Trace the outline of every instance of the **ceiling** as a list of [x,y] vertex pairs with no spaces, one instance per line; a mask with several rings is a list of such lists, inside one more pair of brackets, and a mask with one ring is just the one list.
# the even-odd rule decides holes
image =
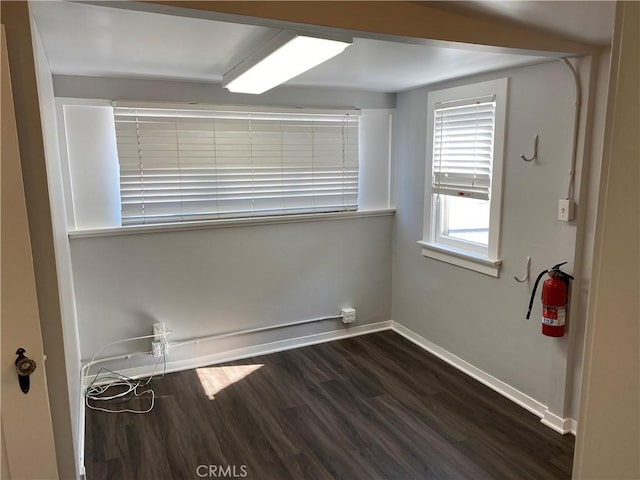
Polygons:
[[[279,30],[266,27],[168,15],[85,4],[47,1],[29,3],[54,74],[138,78],[175,79],[220,83],[224,74],[258,46],[276,34]],[[468,75],[543,61],[541,57],[501,54],[361,38],[354,38],[354,44],[340,55],[289,81],[285,85],[345,88],[383,92],[396,92]],[[511,2],[480,2],[471,6],[466,2],[451,2],[463,4],[459,7],[466,11],[482,8],[478,3],[489,4],[483,14],[501,4],[500,15],[515,15]],[[597,32],[598,39],[605,35],[601,30]],[[532,4],[541,2],[512,2]],[[606,1],[593,3],[609,5]]]

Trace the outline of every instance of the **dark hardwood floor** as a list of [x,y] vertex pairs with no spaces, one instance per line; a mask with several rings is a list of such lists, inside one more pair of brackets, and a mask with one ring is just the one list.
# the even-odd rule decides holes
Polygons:
[[[537,417],[392,332],[383,332],[164,376],[152,382],[157,395],[155,409],[147,415],[113,414],[87,410],[86,429],[86,464],[88,480],[117,479],[165,479],[242,478],[266,480],[303,479],[506,479],[570,479],[575,439],[570,435],[561,436],[542,425]],[[127,404],[145,408],[149,400],[139,399]]]

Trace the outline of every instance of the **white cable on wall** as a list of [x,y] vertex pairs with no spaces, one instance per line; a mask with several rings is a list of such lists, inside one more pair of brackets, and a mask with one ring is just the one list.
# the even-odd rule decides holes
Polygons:
[[574,103],[574,115],[573,134],[571,160],[566,200],[567,199],[572,201],[574,193],[575,173],[578,134],[581,99],[581,91],[579,79],[576,69],[566,58],[556,58],[560,61],[569,69],[574,83],[574,92],[575,96]]

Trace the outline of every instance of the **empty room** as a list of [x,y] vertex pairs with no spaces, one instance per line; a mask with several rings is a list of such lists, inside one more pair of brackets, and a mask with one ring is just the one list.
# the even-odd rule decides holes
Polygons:
[[603,479],[640,477],[638,283],[639,264],[638,39],[640,5],[633,2],[182,2],[178,1],[104,2],[3,2],[2,153],[2,479],[166,479],[229,478],[267,479]]

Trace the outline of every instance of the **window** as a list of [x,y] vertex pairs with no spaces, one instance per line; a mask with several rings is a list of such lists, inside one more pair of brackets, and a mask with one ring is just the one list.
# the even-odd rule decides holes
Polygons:
[[256,108],[251,111],[232,109],[198,109],[138,108],[134,106],[116,106],[114,110],[120,173],[120,193],[123,225],[150,224],[210,219],[358,210],[358,117],[356,113],[274,111]]
[[499,264],[500,219],[502,196],[502,171],[508,78],[431,92],[428,99],[427,174],[425,200],[425,224],[424,238],[421,242],[424,255],[498,277]]

